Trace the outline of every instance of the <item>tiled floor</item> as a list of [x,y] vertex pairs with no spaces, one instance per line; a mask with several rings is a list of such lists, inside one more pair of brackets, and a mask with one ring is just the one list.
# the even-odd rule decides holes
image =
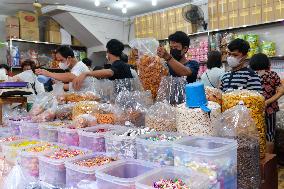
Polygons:
[[279,175],[278,179],[279,177],[278,183],[279,183],[278,187],[279,185],[278,189],[284,189],[284,167],[280,167],[279,170],[278,175]]

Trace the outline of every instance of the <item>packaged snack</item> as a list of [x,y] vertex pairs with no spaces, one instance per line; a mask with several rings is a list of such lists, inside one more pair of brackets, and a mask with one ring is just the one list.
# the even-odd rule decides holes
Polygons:
[[72,128],[84,128],[94,126],[97,124],[97,118],[95,116],[88,114],[83,114],[79,116],[73,121]]
[[272,57],[276,55],[276,46],[275,42],[267,41],[263,41],[261,45],[261,52],[265,54],[269,57]]
[[98,107],[98,113],[95,114],[96,120],[97,118],[97,123],[100,124],[114,124],[115,122],[115,117],[114,112],[115,112],[114,108],[115,107],[110,104],[100,104]]
[[221,106],[222,104],[222,91],[219,89],[211,87],[205,87],[206,96],[208,101],[216,102],[217,103]]
[[56,118],[62,120],[72,120],[72,112],[75,105],[75,103],[70,103],[68,104],[58,105],[56,112]]
[[83,101],[76,103],[77,104],[73,107],[72,116],[73,120],[74,120],[79,116],[83,114],[86,114],[95,115],[95,113],[98,113],[98,105],[100,105],[96,102],[92,101]]

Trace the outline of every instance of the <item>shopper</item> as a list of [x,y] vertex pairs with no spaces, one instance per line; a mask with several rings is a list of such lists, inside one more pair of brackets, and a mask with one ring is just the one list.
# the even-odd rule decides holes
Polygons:
[[81,61],[78,61],[75,57],[73,50],[69,47],[67,46],[63,46],[58,49],[57,48],[56,59],[61,62],[59,64],[60,69],[66,70],[70,68],[70,72],[62,73],[55,73],[42,69],[37,69],[36,72],[37,75],[43,75],[47,77],[49,77],[55,80],[62,81],[62,82],[67,83],[72,82],[76,77],[85,72],[89,72],[89,68]]
[[205,86],[217,88],[220,86],[221,80],[222,77],[225,73],[224,69],[220,68],[222,67],[222,56],[220,52],[218,51],[211,51],[210,53],[209,51],[207,65],[208,70],[202,74],[201,79]]
[[188,61],[186,57],[186,54],[189,48],[190,42],[190,40],[187,34],[181,31],[177,31],[177,32],[169,36],[170,49],[170,53],[169,54],[165,48],[160,46],[157,50],[157,53],[159,57],[165,59],[169,67],[169,71],[172,76],[176,77],[187,76],[187,83],[191,83],[196,81],[199,68],[199,63],[195,61],[192,60]]
[[251,68],[257,72],[261,78],[261,81],[263,89],[263,94],[266,100],[265,102],[266,104],[266,124],[267,128],[266,135],[267,141],[272,142],[274,142],[275,135],[276,117],[276,112],[279,111],[279,108],[277,100],[284,94],[283,86],[281,84],[281,80],[277,73],[273,71],[270,70],[270,63],[269,58],[264,54],[260,53],[255,55],[251,58],[251,59],[249,64]]
[[82,58],[82,62],[90,69],[88,70],[92,70],[92,60],[88,59],[90,58],[85,58],[83,60]]
[[260,81],[260,77],[258,76],[256,72],[249,68],[248,67],[246,63],[247,54],[250,48],[250,47],[249,43],[244,40],[240,39],[234,39],[228,46],[228,56],[227,60],[228,64],[231,69],[232,70],[226,73],[225,73],[221,80],[221,85],[220,89],[224,92],[235,89],[241,89],[254,90],[259,92],[262,93],[262,86]]
[[84,81],[87,76],[91,76],[97,78],[107,78],[111,80],[119,79],[132,78],[133,78],[132,74],[131,73],[130,66],[123,61],[122,62],[121,58],[124,48],[124,44],[119,41],[115,39],[112,39],[107,43],[106,48],[107,50],[106,57],[110,65],[110,69],[105,69],[88,72],[86,72],[82,74],[73,81],[73,88],[77,90],[81,88],[81,84],[83,80]]

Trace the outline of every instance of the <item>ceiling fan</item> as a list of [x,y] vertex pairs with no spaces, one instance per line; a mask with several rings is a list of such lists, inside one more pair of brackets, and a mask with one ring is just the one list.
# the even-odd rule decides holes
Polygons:
[[66,4],[54,3],[40,3],[39,0],[35,0],[34,2],[30,3],[26,3],[10,2],[6,2],[6,4],[19,5],[32,5],[34,8],[35,12],[39,15],[43,14],[42,13],[41,8],[42,10],[42,7],[46,6],[50,6],[55,5],[60,6],[60,5],[64,6]]

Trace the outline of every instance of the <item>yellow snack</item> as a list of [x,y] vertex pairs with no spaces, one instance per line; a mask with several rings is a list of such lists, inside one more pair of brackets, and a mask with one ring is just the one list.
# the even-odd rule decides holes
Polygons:
[[72,117],[74,121],[78,116],[85,114],[96,115],[94,114],[98,112],[98,103],[93,101],[84,101],[77,103],[74,107],[72,113]]

